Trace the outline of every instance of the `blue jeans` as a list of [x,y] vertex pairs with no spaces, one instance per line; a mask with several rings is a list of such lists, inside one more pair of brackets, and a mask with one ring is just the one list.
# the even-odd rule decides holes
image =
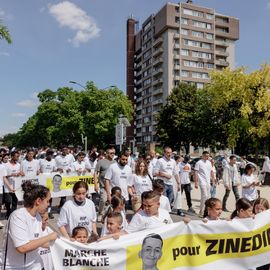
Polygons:
[[172,204],[174,199],[173,189],[173,185],[169,185],[165,184],[165,188],[164,192],[167,197],[168,197],[170,204]]

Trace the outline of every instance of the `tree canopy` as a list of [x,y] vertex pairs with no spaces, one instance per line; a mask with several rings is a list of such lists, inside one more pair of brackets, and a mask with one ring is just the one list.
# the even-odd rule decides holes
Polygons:
[[194,86],[182,84],[174,88],[168,98],[167,103],[162,109],[159,116],[158,127],[158,135],[161,142],[174,146],[184,146],[189,144],[222,148],[236,148],[239,153],[244,153],[251,148],[255,151],[258,147],[265,148],[266,143],[269,147],[270,129],[270,66],[266,65],[262,65],[260,69],[247,74],[245,67],[234,70],[227,69],[220,71],[213,71],[211,74],[211,82],[202,89],[195,90]]
[[6,40],[9,44],[12,43],[12,39],[8,29],[7,27],[1,24],[0,25],[0,39],[2,39]]
[[86,90],[78,92],[68,87],[63,87],[55,91],[48,89],[38,94],[40,104],[35,114],[29,118],[16,135],[16,141],[11,140],[12,136],[9,136],[9,143],[20,147],[31,146],[42,146],[46,145],[53,146],[59,146],[63,144],[82,145],[81,139],[81,135],[88,137],[88,143],[92,145],[96,145],[103,148],[105,144],[109,144],[114,143],[115,129],[120,114],[125,115],[130,121],[133,111],[131,103],[121,90],[115,88],[111,88],[107,90],[101,90],[96,87],[93,82],[87,82]]

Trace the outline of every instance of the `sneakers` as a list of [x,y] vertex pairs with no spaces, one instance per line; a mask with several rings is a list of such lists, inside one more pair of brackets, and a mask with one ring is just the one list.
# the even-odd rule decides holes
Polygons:
[[177,211],[177,215],[182,216],[180,217],[185,217],[185,215],[182,211],[178,209]]
[[188,210],[189,213],[191,213],[195,214],[196,212],[195,211],[191,206]]
[[54,215],[50,212],[48,215],[49,219],[54,219]]
[[0,228],[1,230],[4,226],[4,225],[1,221],[0,223]]

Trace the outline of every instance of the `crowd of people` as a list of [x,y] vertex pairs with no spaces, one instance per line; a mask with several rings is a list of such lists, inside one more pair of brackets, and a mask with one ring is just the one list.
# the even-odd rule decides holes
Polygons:
[[[66,146],[62,146],[60,150],[44,149],[37,151],[29,149],[23,152],[13,149],[13,151],[0,150],[0,189],[3,189],[0,200],[0,209],[5,209],[5,217],[8,221],[6,227],[7,235],[4,247],[2,263],[6,269],[53,269],[49,248],[50,242],[57,238],[57,233],[48,228],[48,218],[54,218],[51,210],[52,202],[49,188],[26,181],[22,187],[24,192],[23,207],[17,209],[18,201],[15,192],[15,182],[17,177],[53,173],[59,173],[83,175],[89,173],[93,175],[95,193],[89,193],[88,186],[85,181],[79,181],[74,184],[72,198],[61,197],[58,207],[60,212],[57,222],[58,230],[62,236],[73,241],[87,244],[109,238],[117,239],[123,235],[147,229],[153,229],[163,225],[173,223],[170,213],[175,209],[174,213],[184,218],[185,223],[191,222],[185,215],[197,215],[206,222],[220,219],[222,211],[227,212],[227,200],[232,189],[236,200],[235,211],[231,214],[230,219],[251,217],[269,208],[268,200],[261,198],[256,187],[261,184],[254,173],[255,168],[253,164],[246,163],[241,174],[236,164],[236,156],[232,155],[225,159],[222,170],[222,177],[218,176],[215,164],[207,151],[203,151],[201,159],[195,164],[193,173],[188,156],[174,155],[170,147],[164,147],[162,156],[158,158],[153,150],[134,159],[129,148],[123,151],[117,156],[114,147],[109,147],[104,151],[99,151],[94,147],[87,153],[70,149]],[[198,214],[194,209],[192,203],[192,192],[191,177],[192,173],[195,189],[200,189],[201,198]],[[269,185],[270,161],[266,158],[262,171],[265,177],[265,184]],[[221,177],[224,185],[224,198],[216,198],[216,187]],[[184,212],[178,201],[184,191],[188,208]],[[131,219],[127,219],[126,212],[128,208],[133,214]],[[269,270],[270,265],[266,265],[256,269],[263,270]],[[97,222],[102,223],[101,233],[97,228]],[[238,190],[241,185],[242,195]],[[1,222],[0,227],[5,227]]]

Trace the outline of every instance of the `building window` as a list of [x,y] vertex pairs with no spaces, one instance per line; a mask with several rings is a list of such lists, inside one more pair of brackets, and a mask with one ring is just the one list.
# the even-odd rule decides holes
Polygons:
[[151,21],[149,21],[143,28],[143,30],[144,32],[148,30],[151,26]]
[[214,69],[214,64],[210,63],[207,63],[207,68],[210,69]]
[[192,72],[192,78],[207,79],[209,79],[209,77],[208,73],[196,72]]
[[180,22],[180,17],[176,16],[175,19],[175,23],[179,24]]
[[213,40],[214,36],[213,34],[207,33],[206,34],[206,38],[210,40]]
[[208,29],[212,29],[212,25],[208,23],[198,21],[194,20],[192,20],[192,25],[195,27]]
[[188,20],[184,18],[181,18],[181,24],[187,25],[188,24]]
[[183,35],[188,35],[188,30],[186,29],[181,28],[180,34],[181,33]]
[[202,83],[196,83],[196,87],[199,89],[202,89],[204,86],[204,84]]
[[184,77],[188,77],[188,71],[184,70],[182,70],[180,74],[180,76]]
[[202,38],[204,37],[204,33],[202,32],[196,31],[192,31],[192,36]]
[[192,51],[192,57],[202,58],[206,59],[210,59],[212,58],[210,53],[200,52],[196,51]]
[[214,19],[214,15],[212,14],[207,13],[206,16],[206,18],[210,20]]
[[184,56],[188,56],[189,55],[189,51],[185,49],[181,49],[181,55]]
[[183,14],[190,15],[190,16],[203,17],[203,13],[198,11],[187,9],[183,9]]

